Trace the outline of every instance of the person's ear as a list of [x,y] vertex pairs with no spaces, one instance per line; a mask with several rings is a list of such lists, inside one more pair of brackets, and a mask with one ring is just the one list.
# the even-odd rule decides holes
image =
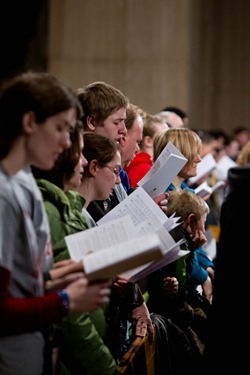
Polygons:
[[196,221],[195,216],[196,215],[192,213],[188,215],[187,220],[188,225],[192,226]]
[[24,133],[27,134],[32,134],[34,130],[37,125],[35,118],[35,114],[32,112],[28,112],[24,114],[22,118],[22,128]]
[[185,226],[184,226],[186,230],[187,230],[190,235],[192,234],[192,235],[194,234],[196,219],[195,221],[195,216],[192,212],[191,215],[190,213],[185,221]]
[[86,120],[88,128],[92,131],[96,130],[95,129],[95,121],[94,116],[87,116],[87,119]]
[[148,148],[153,148],[153,138],[152,138],[149,136],[145,136],[143,139],[143,141],[144,145]]
[[90,161],[88,165],[89,172],[91,176],[95,177],[98,170],[98,164],[97,160],[94,159]]

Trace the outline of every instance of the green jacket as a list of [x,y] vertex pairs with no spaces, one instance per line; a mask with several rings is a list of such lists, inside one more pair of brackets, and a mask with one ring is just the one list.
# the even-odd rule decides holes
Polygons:
[[[104,310],[100,308],[96,311],[92,313],[80,314],[70,313],[59,326],[58,334],[60,353],[60,374],[112,375],[117,373],[117,365],[107,346],[105,345],[103,340],[105,336],[107,327],[104,314]],[[57,261],[69,258],[69,255],[64,238],[67,235],[88,229],[85,219],[82,215],[81,211],[85,200],[77,193],[72,191],[64,192],[55,185],[45,180],[36,180],[44,198],[45,206],[49,221],[51,233],[51,238],[55,261]]]

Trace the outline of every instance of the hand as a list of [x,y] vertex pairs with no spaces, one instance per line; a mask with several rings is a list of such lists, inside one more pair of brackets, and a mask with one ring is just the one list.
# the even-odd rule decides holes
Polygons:
[[207,193],[209,194],[207,194],[204,196],[203,197],[204,200],[206,201],[210,198],[211,194]]
[[151,338],[153,337],[154,330],[150,314],[146,305],[144,301],[142,304],[137,307],[133,309],[131,316],[132,320],[136,325],[136,330],[135,332],[136,336],[144,337],[145,336],[146,336],[147,331]]
[[166,198],[168,198],[169,194],[168,193],[164,193],[154,198],[153,199],[158,206],[165,212],[167,211],[167,207],[168,201]]
[[191,237],[194,244],[195,248],[197,248],[201,246],[208,241],[203,231],[198,229],[197,229],[192,233],[190,233],[190,237]]
[[109,297],[111,293],[110,285],[110,281],[90,284],[88,284],[88,280],[84,277],[81,277],[81,278],[74,282],[68,285],[65,290],[69,297],[70,301],[70,311],[83,313],[97,310],[99,308],[103,305],[109,302]]
[[213,268],[211,267],[207,267],[206,270],[208,272],[209,276],[213,282],[214,279],[214,272],[215,272]]
[[178,293],[179,285],[177,278],[173,277],[165,277],[163,281],[164,290],[165,294],[169,296],[173,296],[177,294]]
[[83,272],[83,265],[82,261],[77,262],[70,259],[65,260],[61,261],[60,261],[54,264],[52,269],[49,272],[51,279],[54,280],[58,278],[60,278],[68,274],[75,272]]
[[120,298],[126,298],[128,291],[128,280],[118,275],[113,279],[113,285],[115,289],[115,292],[119,294]]
[[77,262],[71,259],[64,259],[66,260],[62,260],[54,263],[53,265],[53,269],[56,269],[62,267],[71,265],[76,263]]
[[208,276],[206,280],[202,285],[203,295],[207,298],[209,302],[211,302],[213,291],[213,287],[212,282],[209,276]]
[[61,289],[65,289],[69,284],[77,280],[83,276],[83,273],[81,272],[73,272],[75,273],[71,273],[63,277],[58,278],[46,281],[45,286],[45,291],[48,292],[56,291]]

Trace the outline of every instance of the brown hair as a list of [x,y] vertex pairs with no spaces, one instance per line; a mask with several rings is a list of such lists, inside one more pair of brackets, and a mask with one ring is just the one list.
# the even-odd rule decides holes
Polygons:
[[86,131],[87,129],[87,117],[91,116],[94,118],[96,126],[102,126],[105,119],[109,117],[113,113],[118,110],[122,108],[127,108],[129,100],[120,90],[110,85],[105,82],[94,82],[83,88],[78,88],[77,95],[81,103],[84,114],[82,118],[83,123]]
[[125,124],[128,131],[131,129],[132,129],[134,121],[136,120],[137,116],[139,116],[143,117],[143,110],[142,110],[137,106],[131,103],[129,103],[126,111],[126,115]]
[[[95,133],[89,132],[84,132],[84,143],[83,154],[89,164],[92,160],[96,160],[99,165],[108,164],[116,155],[117,151],[121,152],[121,148],[119,144],[113,140],[103,135]],[[91,176],[89,172],[88,164],[84,169],[83,178]]]
[[24,113],[33,112],[38,124],[43,123],[48,118],[66,110],[73,108],[76,110],[76,117],[78,121],[82,116],[82,110],[81,105],[74,91],[53,75],[43,72],[24,72],[8,80],[1,86],[0,95],[0,160],[7,155],[11,147],[13,142],[20,134],[22,127],[22,120]]

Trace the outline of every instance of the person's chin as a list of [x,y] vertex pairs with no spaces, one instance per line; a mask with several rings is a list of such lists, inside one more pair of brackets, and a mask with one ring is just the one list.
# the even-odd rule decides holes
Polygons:
[[33,166],[42,170],[46,170],[44,171],[50,170],[54,167],[55,161],[51,161],[46,163],[46,162],[43,161],[42,163],[34,163]]

